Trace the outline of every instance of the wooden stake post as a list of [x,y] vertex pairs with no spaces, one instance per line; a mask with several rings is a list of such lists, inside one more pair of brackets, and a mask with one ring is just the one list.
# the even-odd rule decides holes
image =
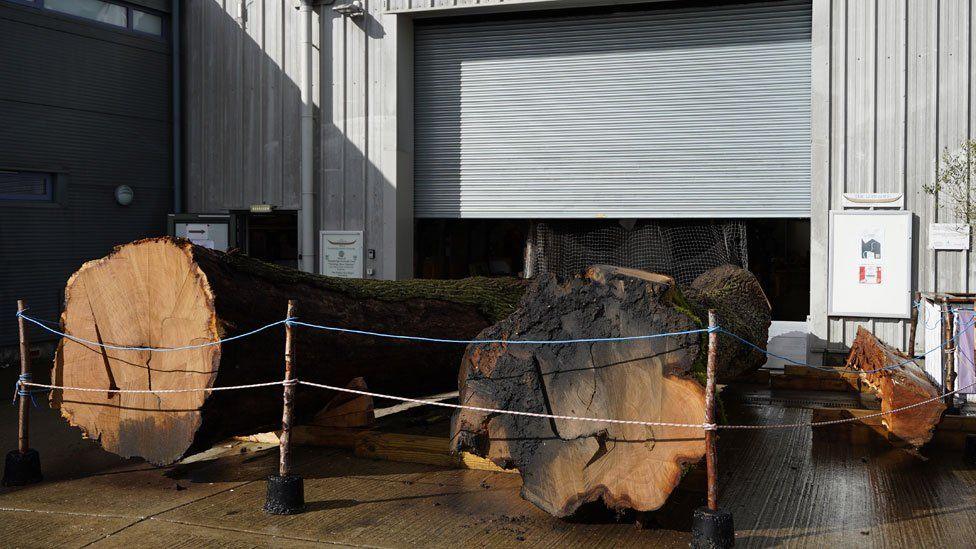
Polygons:
[[[709,328],[705,397],[705,422],[710,425],[715,423],[715,385],[718,337],[716,315],[715,310],[708,310]],[[716,431],[708,428],[705,432],[706,454],[707,488],[707,495],[708,509],[712,511],[718,511],[717,490],[717,466]]]
[[[19,411],[18,449],[21,454],[26,454],[30,446],[29,441],[29,393],[29,388],[18,381]],[[30,372],[30,348],[25,318],[21,316],[26,310],[23,300],[18,300],[17,304],[18,308],[19,343],[21,370],[21,380],[29,380]]]
[[[290,474],[290,442],[293,413],[293,399],[296,385],[288,383],[294,379],[292,325],[286,322],[285,327],[285,383],[283,389],[283,401],[282,430],[279,441],[280,453],[279,476],[284,477]],[[287,308],[287,318],[294,318],[295,300],[289,300]]]
[[[293,415],[293,403],[295,391],[293,332],[293,328],[290,322],[285,322],[285,382],[283,388],[282,430],[279,439],[279,474],[268,476],[267,494],[264,509],[268,513],[278,515],[288,515],[302,512],[305,510],[303,477],[291,474],[290,444]],[[296,301],[289,299],[287,309],[287,318],[294,318]]]
[[922,306],[922,299],[920,291],[914,294],[914,303],[911,310],[908,351],[910,357],[913,358],[916,356],[916,338],[919,315],[919,310]]
[[[943,314],[944,322],[943,326],[945,345],[943,349],[944,381],[944,392],[948,393],[955,389],[956,370],[955,367],[955,353],[956,347],[954,329],[954,314],[950,305],[946,300],[943,303],[944,310]],[[945,404],[950,411],[954,411],[954,404],[952,395],[945,396]]]

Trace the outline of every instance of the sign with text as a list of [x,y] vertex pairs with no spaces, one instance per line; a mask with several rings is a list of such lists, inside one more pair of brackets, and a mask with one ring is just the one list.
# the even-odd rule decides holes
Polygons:
[[900,209],[904,207],[904,193],[844,193],[842,199],[842,208],[889,208]]
[[961,251],[970,249],[970,234],[971,230],[970,225],[953,223],[930,223],[928,233],[928,248],[931,250],[952,250]]
[[320,231],[321,273],[328,276],[347,278],[363,278],[363,231]]
[[911,212],[875,210],[836,210],[830,212],[829,223],[828,280],[828,315],[838,317],[909,318],[911,310],[912,227],[913,219]]

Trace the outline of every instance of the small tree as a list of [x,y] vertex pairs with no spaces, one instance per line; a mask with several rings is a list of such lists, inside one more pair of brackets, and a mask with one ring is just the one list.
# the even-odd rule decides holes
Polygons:
[[976,156],[976,140],[966,140],[955,152],[945,148],[943,152],[936,180],[931,184],[922,185],[924,192],[936,196],[954,215],[958,223],[968,225],[976,223],[976,191],[976,180],[974,176]]

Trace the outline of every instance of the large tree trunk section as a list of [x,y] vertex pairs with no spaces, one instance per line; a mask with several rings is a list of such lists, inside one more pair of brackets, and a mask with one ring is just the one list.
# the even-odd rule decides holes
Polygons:
[[[848,358],[847,367],[862,371],[860,378],[876,391],[881,403],[882,412],[912,405],[939,396],[940,390],[921,367],[904,354],[880,341],[875,335],[859,327]],[[882,416],[882,423],[890,433],[917,448],[930,441],[946,407],[941,398],[929,403],[896,413]]]
[[[707,333],[627,341],[546,345],[472,344],[465,353],[459,379],[461,404],[567,416],[697,424],[704,423],[704,376],[707,348]],[[705,454],[702,428],[678,428],[544,419],[462,410],[454,418],[452,433],[453,449],[473,452],[507,468],[518,468],[523,477],[523,497],[554,516],[569,516],[585,503],[601,500],[610,508],[649,511],[661,508],[689,465],[699,462]],[[540,340],[632,336],[701,329],[709,307],[718,309],[721,324],[733,327],[764,348],[770,322],[770,308],[754,276],[740,268],[724,266],[704,274],[683,294],[669,277],[628,269],[594,266],[582,277],[562,283],[553,278],[542,278],[527,291],[516,313],[481,333],[479,338]],[[719,378],[728,379],[761,366],[763,355],[723,336],[718,357]]]
[[[305,322],[401,334],[468,339],[512,310],[525,288],[519,280],[478,278],[454,281],[411,280],[402,282],[328,278],[268,264],[243,256],[215,252],[180,240],[159,237],[123,245],[104,258],[86,263],[67,283],[63,328],[72,336],[120,346],[173,347],[209,342],[284,319],[288,298],[298,299],[297,315]],[[52,393],[52,403],[61,408],[62,415],[109,451],[126,457],[140,456],[155,464],[166,464],[226,436],[254,433],[276,427],[281,418],[281,386],[240,391],[143,394],[65,391]],[[111,389],[172,389],[205,388],[275,381],[283,378],[284,327],[280,325],[246,338],[198,349],[169,352],[119,351],[62,340],[51,377],[57,385]],[[342,386],[361,376],[372,390],[404,394],[427,394],[447,389],[455,377],[464,347],[457,345],[420,343],[335,333],[296,327],[294,344],[297,378]],[[309,418],[334,396],[315,389],[298,388],[295,419]]]

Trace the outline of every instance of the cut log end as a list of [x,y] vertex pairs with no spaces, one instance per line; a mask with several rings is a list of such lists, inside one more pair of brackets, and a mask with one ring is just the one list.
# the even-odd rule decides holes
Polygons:
[[881,402],[883,413],[927,401],[931,402],[896,413],[882,416],[882,423],[890,433],[914,447],[918,448],[930,441],[934,434],[934,430],[946,409],[945,403],[939,398],[940,390],[923,369],[906,355],[882,342],[870,332],[859,327],[848,358],[847,367],[861,371],[860,378],[876,391]]
[[[705,338],[700,332],[670,337],[614,342],[555,345],[469,345],[461,366],[460,397],[462,404],[582,418],[601,418],[702,425],[705,421],[703,375]],[[704,433],[700,427],[651,426],[562,419],[550,419],[462,410],[455,417],[452,430],[455,451],[471,451],[507,468],[518,468],[523,477],[523,497],[558,518],[572,515],[585,503],[601,501],[610,508],[649,511],[662,507],[687,469],[705,456]],[[489,339],[568,339],[582,337],[613,337],[687,331],[702,327],[704,297],[734,315],[764,342],[770,313],[764,297],[717,290],[733,287],[752,292],[758,285],[748,284],[751,274],[731,267],[702,280],[708,282],[695,291],[696,301],[689,301],[668,276],[614,267],[593,266],[579,278],[562,283],[552,278],[541,279],[528,290],[517,312],[478,336]],[[726,378],[757,367],[763,362],[752,354],[729,351],[720,355],[720,370]],[[736,284],[711,284],[717,280]]]
[[[268,264],[246,256],[219,253],[175,238],[156,238],[125,244],[105,258],[86,263],[68,282],[63,320],[67,334],[106,345],[164,348],[191,346],[253,331],[248,337],[200,348],[167,352],[109,349],[65,339],[60,344],[52,374],[55,384],[105,390],[52,392],[52,402],[68,421],[111,452],[127,457],[137,456],[162,466],[227,437],[266,431],[280,426],[282,391],[278,386],[232,391],[209,392],[201,390],[278,381],[283,378],[284,330],[281,326],[255,331],[285,318],[287,300],[298,299],[298,315],[308,323],[431,337],[469,339],[515,306],[525,287],[524,280],[490,279],[385,281],[328,278]],[[300,379],[341,387],[358,378],[376,391],[416,397],[451,389],[464,348],[456,345],[407,342],[305,328],[294,330],[295,366]],[[334,395],[311,389],[295,392],[295,421],[310,420]],[[182,390],[178,393],[115,394],[109,390]],[[372,410],[358,409],[360,419],[367,418]]]
[[[80,427],[88,438],[98,439],[105,449],[125,457],[142,455],[147,445],[159,449],[154,461],[165,464],[179,458],[186,448],[178,443],[168,449],[165,439],[190,440],[200,425],[200,409],[208,395],[204,392],[159,393],[153,394],[110,393],[110,389],[195,389],[212,387],[220,357],[219,345],[184,351],[156,353],[146,351],[109,349],[65,339],[59,347],[53,379],[55,384],[74,387],[104,388],[105,392],[54,392],[52,398],[70,424]],[[166,239],[158,239],[118,248],[111,256],[86,263],[68,282],[62,324],[75,337],[107,345],[131,347],[173,347],[205,343],[217,339],[219,333],[212,295],[205,276],[193,260],[191,246]]]

